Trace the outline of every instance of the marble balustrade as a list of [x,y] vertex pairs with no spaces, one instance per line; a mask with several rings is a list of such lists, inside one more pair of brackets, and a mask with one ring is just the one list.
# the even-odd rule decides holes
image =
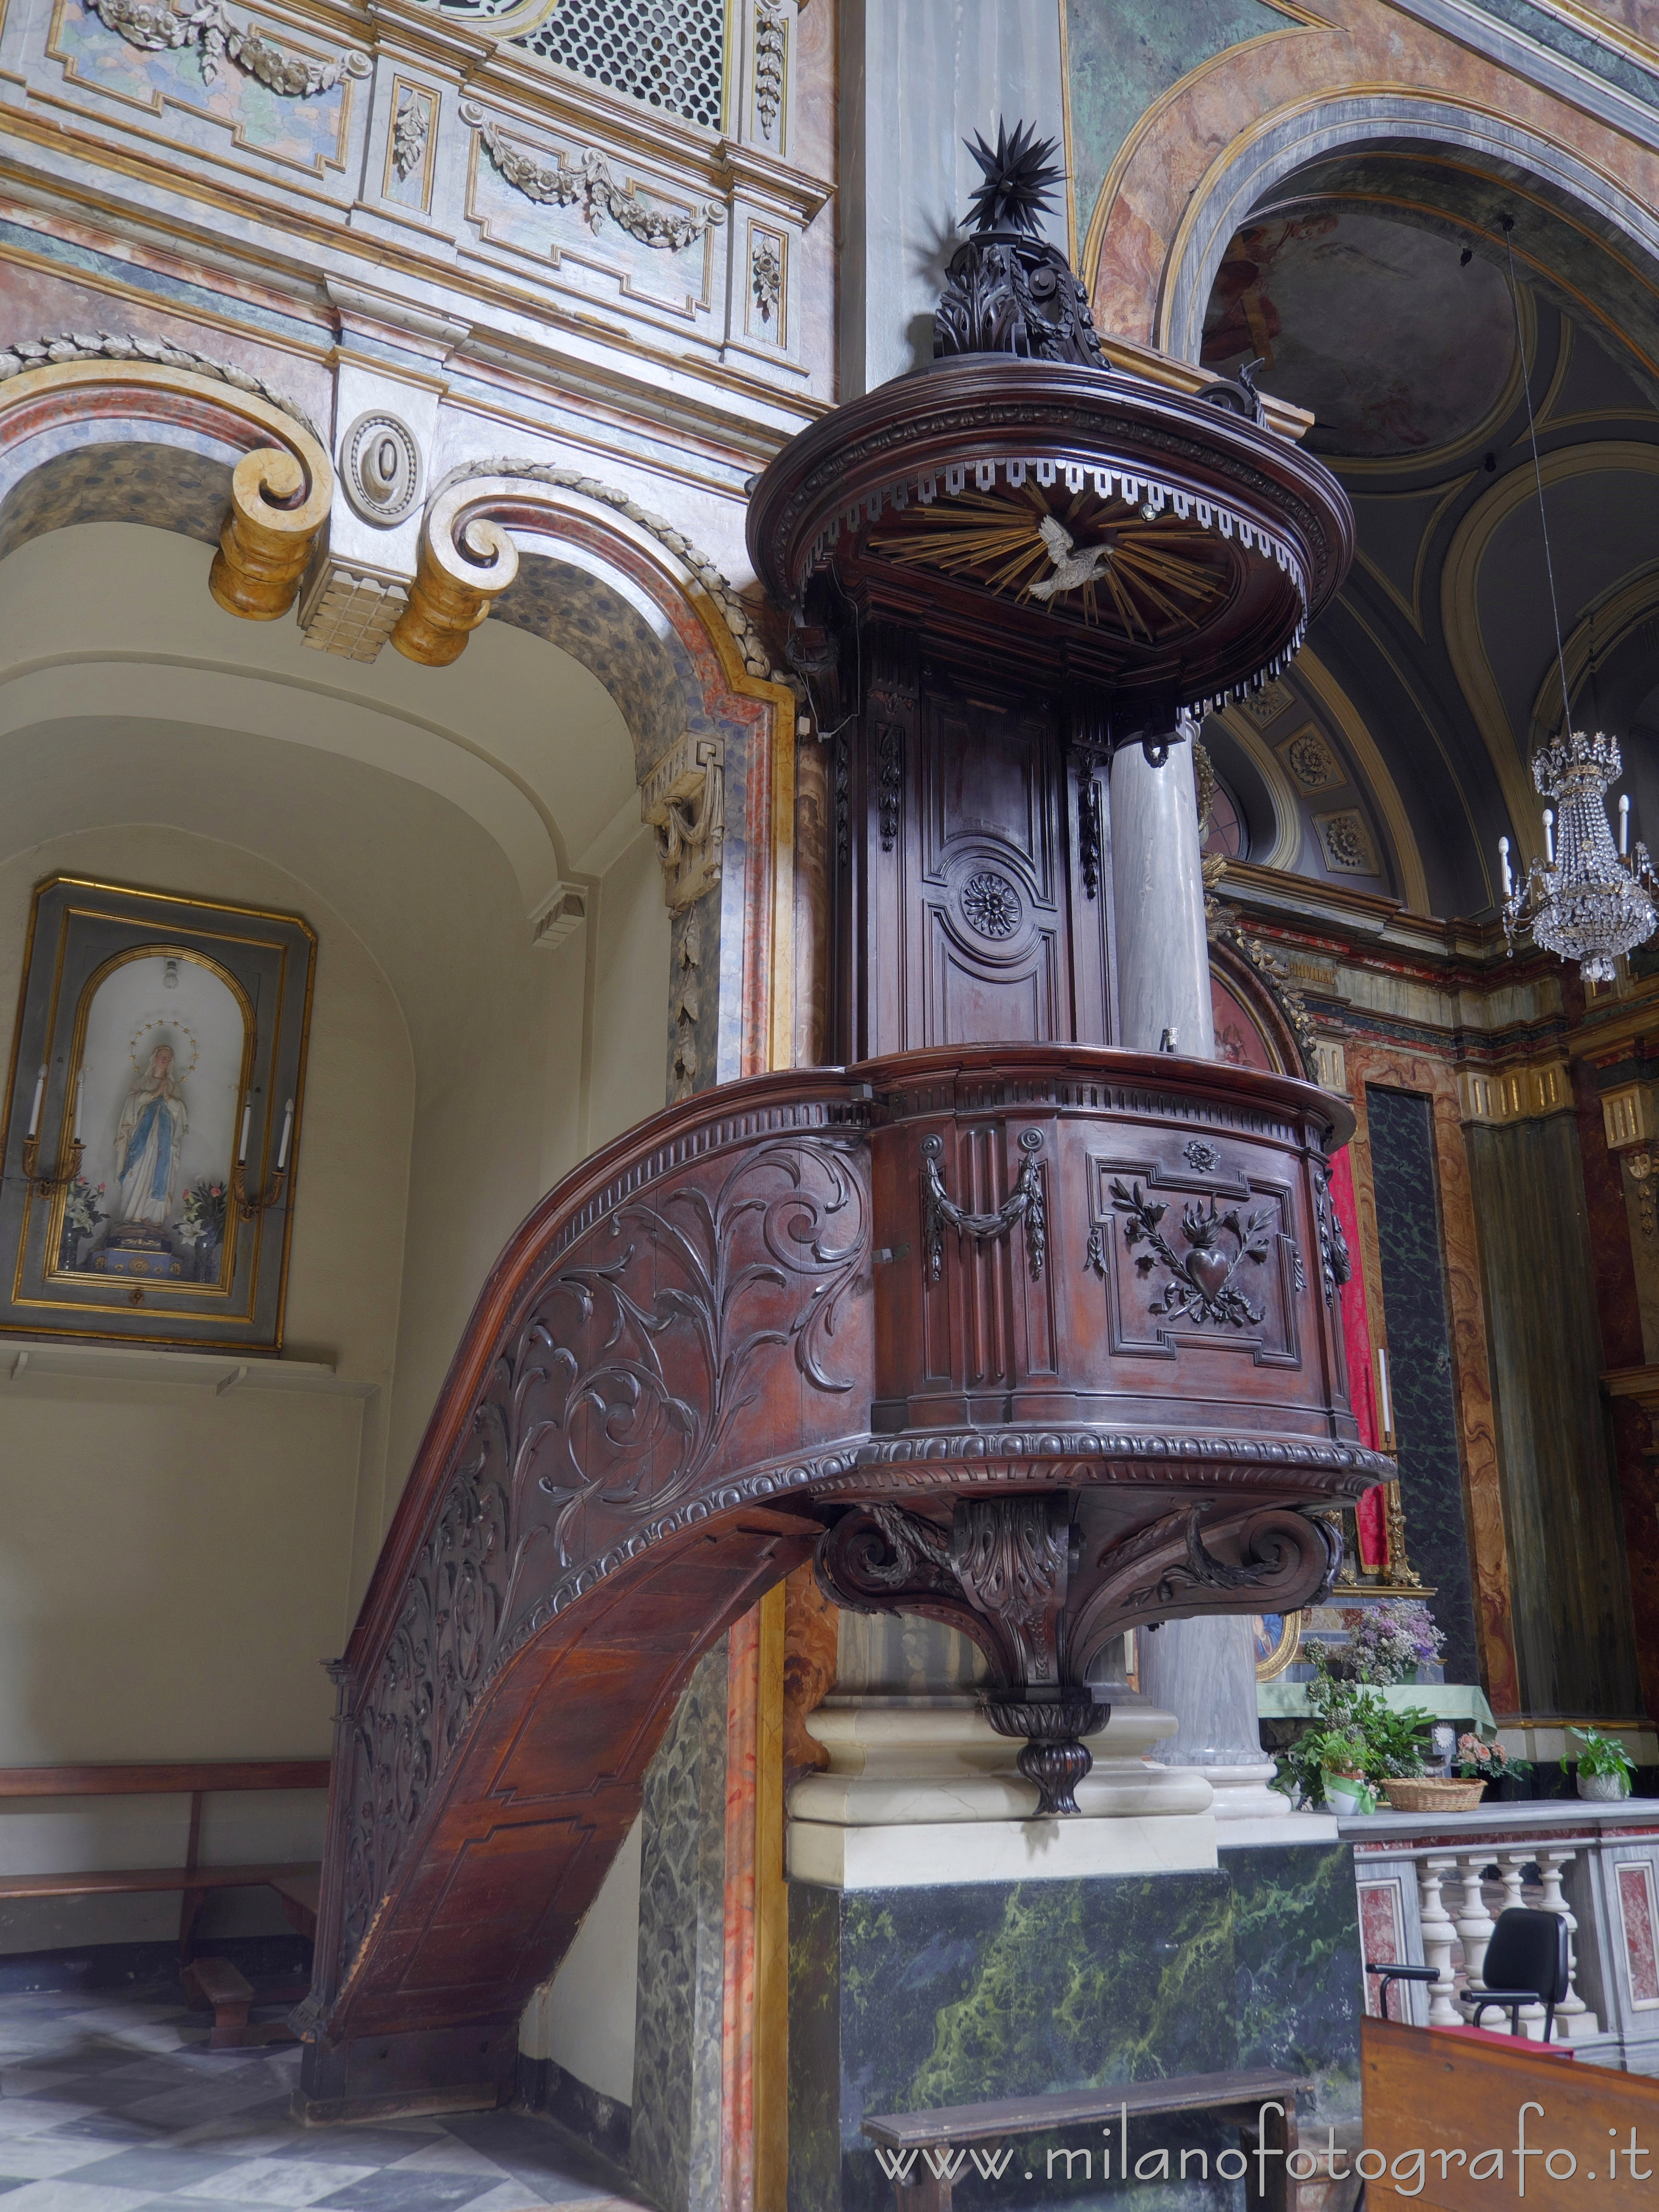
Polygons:
[[[1560,1914],[1571,1930],[1571,1971],[1568,1994],[1556,2008],[1554,2034],[1594,2063],[1659,2074],[1659,1802],[1632,1800],[1613,1805],[1551,1801],[1492,1805],[1463,1814],[1383,1814],[1340,1822],[1340,1836],[1352,1846],[1362,1950],[1370,1965],[1393,1960],[1433,1967],[1434,1983],[1394,1985],[1390,2014],[1427,2026],[1463,2025],[1469,2014],[1455,2000],[1455,1990],[1479,1987],[1498,1912],[1523,1904]],[[1543,2007],[1522,2006],[1519,2027],[1534,2039],[1543,2033]],[[1377,2013],[1376,1980],[1366,1976],[1366,2008]]]

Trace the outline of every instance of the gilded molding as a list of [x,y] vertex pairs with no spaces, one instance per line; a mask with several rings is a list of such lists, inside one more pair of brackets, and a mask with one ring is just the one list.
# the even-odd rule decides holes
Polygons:
[[418,568],[409,609],[392,634],[392,643],[407,657],[428,665],[449,665],[464,649],[467,635],[482,623],[517,574],[518,552],[504,529],[477,514],[456,531],[466,509],[488,502],[492,483],[507,497],[518,486],[532,483],[567,490],[614,509],[653,537],[686,567],[714,602],[737,645],[746,674],[781,684],[787,680],[772,669],[768,653],[731,583],[696,546],[665,519],[643,507],[627,495],[570,467],[496,457],[454,469],[436,486],[423,526]]
[[1573,1110],[1572,1081],[1565,1059],[1558,1053],[1543,1060],[1495,1068],[1462,1064],[1455,1069],[1462,1121],[1498,1126]]
[[[5,417],[77,391],[131,394],[136,413],[165,420],[171,400],[189,399],[230,417],[222,432],[228,443],[247,447],[250,429],[269,441],[243,451],[232,472],[231,504],[209,579],[212,596],[227,611],[256,621],[277,618],[291,605],[331,506],[335,478],[326,449],[301,411],[243,369],[213,362],[150,338],[78,335],[51,340],[15,342],[0,355],[0,442],[5,436]],[[93,424],[107,420],[109,410],[88,408],[88,442],[93,442]]]

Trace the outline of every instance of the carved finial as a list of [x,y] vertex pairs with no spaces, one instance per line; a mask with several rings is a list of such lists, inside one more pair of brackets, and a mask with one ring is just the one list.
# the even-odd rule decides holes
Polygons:
[[935,314],[934,358],[989,352],[1104,368],[1085,288],[1070,268],[1064,252],[1041,235],[1041,225],[1066,172],[1050,160],[1058,149],[1053,139],[1037,139],[1031,126],[1018,122],[1012,132],[1000,121],[994,149],[978,134],[966,144],[983,177],[969,202],[970,234],[957,249],[948,267],[946,285]]
[[981,133],[963,143],[981,172],[983,181],[969,198],[970,220],[976,234],[1001,229],[1035,236],[1040,233],[1042,217],[1054,204],[1053,186],[1064,180],[1065,170],[1049,161],[1059,149],[1056,140],[1036,138],[1034,127],[1018,122],[1011,136],[1000,118],[995,149],[988,147]]

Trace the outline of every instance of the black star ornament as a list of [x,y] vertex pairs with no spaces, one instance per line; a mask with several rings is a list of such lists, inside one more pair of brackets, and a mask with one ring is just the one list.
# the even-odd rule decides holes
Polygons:
[[1042,218],[1054,204],[1054,187],[1064,179],[1064,168],[1050,161],[1059,149],[1054,139],[1036,139],[1034,127],[1018,122],[1012,134],[1000,119],[995,149],[989,147],[979,132],[966,145],[985,179],[970,197],[969,214],[975,231],[1008,230],[1034,235],[1039,233]]

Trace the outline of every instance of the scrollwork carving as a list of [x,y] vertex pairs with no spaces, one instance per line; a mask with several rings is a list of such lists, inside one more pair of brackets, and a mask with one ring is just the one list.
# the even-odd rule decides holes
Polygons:
[[1038,1790],[1042,1814],[1076,1811],[1073,1790],[1091,1764],[1080,1738],[1103,1725],[1109,1710],[1096,1703],[1085,1680],[1091,1659],[1124,1626],[1195,1613],[1283,1609],[1320,1601],[1335,1572],[1340,1552],[1322,1519],[1280,1507],[1241,1512],[1205,1504],[1174,1511],[1103,1544],[1086,1538],[1087,1497],[1051,1492],[955,1501],[949,1536],[935,1519],[884,1503],[854,1508],[825,1533],[814,1554],[818,1583],[833,1602],[856,1611],[919,1613],[967,1634],[985,1656],[990,1672],[986,1714],[1000,1734],[1026,1739],[1018,1767]]
[[346,1854],[343,1955],[355,1955],[490,1674],[552,1607],[546,1595],[528,1605],[524,1594],[576,1572],[687,1503],[730,1459],[734,1427],[762,1394],[771,1363],[787,1357],[807,1389],[842,1396],[854,1384],[833,1371],[833,1339],[846,1295],[867,1259],[868,1207],[863,1183],[846,1146],[827,1138],[770,1140],[744,1152],[710,1190],[696,1181],[618,1206],[592,1234],[613,1248],[550,1276],[495,1363],[430,1529],[418,1550],[397,1623],[352,1723],[353,1782]]
[[1072,1650],[1090,1656],[1125,1627],[1199,1614],[1292,1609],[1324,1601],[1340,1564],[1340,1543],[1318,1513],[1272,1507],[1239,1513],[1194,1505],[1164,1516],[1127,1540],[1104,1548],[1086,1570],[1088,1589],[1072,1630]]

